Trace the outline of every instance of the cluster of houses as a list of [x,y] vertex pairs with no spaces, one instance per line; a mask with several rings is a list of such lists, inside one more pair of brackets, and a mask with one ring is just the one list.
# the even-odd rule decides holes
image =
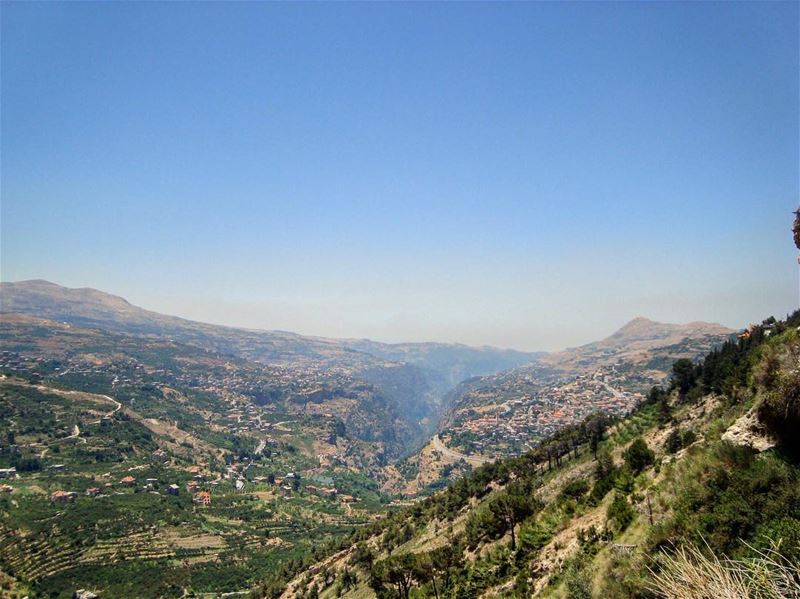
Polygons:
[[763,331],[764,336],[770,337],[775,329],[775,323],[773,318],[772,321],[765,321],[759,325],[751,323],[746,329],[740,332],[737,336],[738,339],[743,340],[749,339],[758,329]]
[[[472,433],[476,438],[467,449],[481,452],[488,447],[493,451],[502,453],[504,448],[515,448],[519,451],[527,449],[538,440],[548,436],[569,425],[578,423],[591,414],[601,412],[611,415],[622,416],[630,412],[644,398],[641,394],[622,391],[616,388],[621,383],[613,368],[608,371],[601,370],[589,375],[579,375],[566,381],[558,381],[538,389],[525,388],[525,393],[481,412],[468,408],[463,409],[450,432],[455,433]],[[503,390],[510,394],[514,393],[514,387]]]
[[336,497],[337,493],[337,489],[334,487],[319,487],[312,485],[307,485],[304,487],[307,492],[318,495],[323,497],[332,498]]
[[19,353],[5,350],[0,351],[0,370],[15,372],[27,372],[45,362],[45,359],[41,357],[32,357],[20,355]]
[[17,471],[15,467],[8,468],[0,468],[0,479],[8,479],[17,477]]
[[[78,496],[78,492],[70,491],[58,490],[50,494],[50,500],[54,503],[73,503]],[[114,485],[110,482],[105,484],[103,488],[99,487],[90,487],[85,492],[86,497],[97,497],[102,496],[104,490],[108,490]],[[159,482],[157,478],[146,478],[143,484],[143,488],[148,491],[155,492]],[[119,485],[126,487],[132,487],[136,485],[136,478],[130,475],[127,475],[119,480]],[[168,495],[178,495],[180,488],[177,484],[168,484],[165,489]]]
[[[331,498],[338,497],[342,503],[353,503],[359,500],[351,495],[339,494],[335,487],[319,487],[312,485],[306,485],[304,490],[322,497]],[[197,482],[193,480],[187,483],[187,491],[193,495],[193,502],[198,505],[206,507],[211,505],[212,497],[209,491],[199,489]],[[50,495],[51,502],[61,504],[74,503],[78,496],[77,492],[71,491],[57,490]],[[286,484],[281,480],[275,479],[282,496],[290,496],[294,490],[293,486]],[[98,487],[92,487],[86,490],[86,496],[97,497],[102,495],[102,489]],[[178,495],[180,491],[178,484],[171,484],[166,487],[167,494]],[[126,475],[119,483],[128,486],[135,484],[135,478]],[[156,479],[146,479],[151,482],[145,483],[145,488],[151,488]],[[14,490],[11,486],[5,485],[8,491]],[[237,491],[244,487],[243,482]]]

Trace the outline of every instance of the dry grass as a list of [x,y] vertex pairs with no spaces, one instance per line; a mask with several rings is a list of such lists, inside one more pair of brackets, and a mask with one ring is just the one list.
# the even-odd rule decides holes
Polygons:
[[658,596],[673,599],[800,599],[800,567],[792,563],[775,550],[759,551],[752,548],[757,557],[746,560],[732,560],[725,557],[719,558],[694,546],[679,548],[675,553],[661,555],[662,568],[658,573],[651,571],[655,580],[649,589]]

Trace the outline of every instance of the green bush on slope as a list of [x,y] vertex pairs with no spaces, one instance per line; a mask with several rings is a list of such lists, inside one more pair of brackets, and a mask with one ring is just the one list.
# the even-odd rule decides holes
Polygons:
[[764,349],[764,357],[756,369],[755,378],[761,391],[761,402],[759,408],[759,419],[769,427],[780,439],[786,448],[796,454],[800,448],[800,365],[800,341],[796,333],[787,335],[788,340],[785,344],[769,345]]
[[719,554],[736,554],[742,547],[741,540],[751,541],[759,527],[785,517],[800,520],[800,473],[797,468],[774,453],[759,456],[747,448],[734,446],[721,441],[716,449],[699,460],[683,482],[685,488],[678,498],[673,517],[664,527],[661,541],[672,542],[688,539],[699,545],[705,540],[711,549]]

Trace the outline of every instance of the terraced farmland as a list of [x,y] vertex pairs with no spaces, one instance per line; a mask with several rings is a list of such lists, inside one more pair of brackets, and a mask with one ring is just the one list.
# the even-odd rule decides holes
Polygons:
[[[0,446],[0,467],[18,467],[17,476],[9,478],[0,497],[0,571],[20,589],[27,585],[35,596],[70,597],[77,588],[93,589],[111,597],[173,597],[189,591],[201,594],[249,588],[286,565],[309,555],[327,542],[370,521],[375,500],[366,482],[351,473],[326,473],[323,478],[338,478],[343,488],[356,495],[367,489],[366,502],[355,506],[305,490],[298,474],[315,463],[308,456],[273,444],[267,456],[248,454],[258,443],[246,437],[233,439],[238,455],[226,449],[191,451],[147,426],[129,406],[117,410],[113,402],[88,393],[72,393],[9,380],[0,381],[0,402],[10,417],[2,438],[15,440],[14,446]],[[264,479],[295,470],[291,493]],[[207,494],[207,505],[196,501],[201,491]]]

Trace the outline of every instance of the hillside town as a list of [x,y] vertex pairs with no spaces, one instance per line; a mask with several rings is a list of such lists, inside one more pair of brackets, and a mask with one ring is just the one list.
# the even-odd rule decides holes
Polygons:
[[641,393],[624,390],[628,380],[613,367],[599,369],[590,374],[581,374],[569,379],[560,379],[553,383],[537,385],[526,377],[506,378],[504,386],[488,390],[480,389],[475,391],[475,397],[466,399],[467,407],[457,412],[444,433],[452,446],[461,448],[466,454],[517,455],[534,447],[539,441],[566,426],[579,423],[592,413],[601,412],[612,416],[621,417],[631,412],[644,397]]

